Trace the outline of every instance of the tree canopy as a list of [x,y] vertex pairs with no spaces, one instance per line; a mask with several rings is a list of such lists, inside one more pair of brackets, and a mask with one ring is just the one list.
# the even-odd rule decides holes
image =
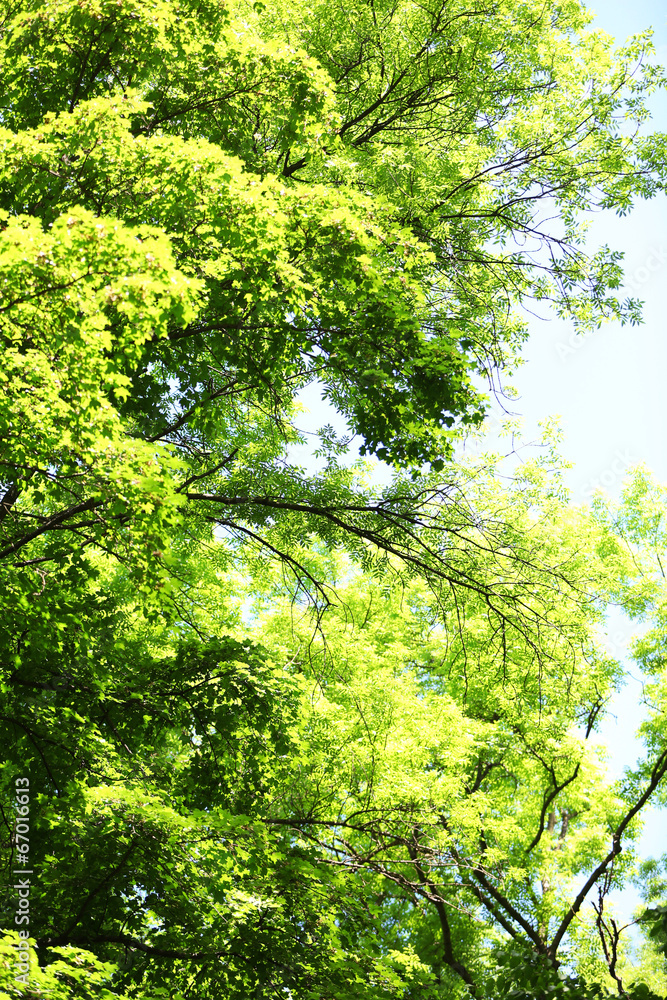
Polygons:
[[[621,934],[608,893],[633,878],[642,880],[649,906],[643,921],[659,935],[664,876],[654,862],[641,865],[633,847],[645,803],[662,799],[667,760],[661,702],[664,587],[655,546],[655,509],[664,505],[664,493],[639,473],[618,510],[573,511],[550,471],[535,463],[522,469],[511,487],[500,486],[493,462],[458,468],[470,505],[512,528],[516,562],[527,539],[560,578],[559,587],[532,588],[521,628],[498,620],[481,590],[434,589],[421,576],[371,575],[341,549],[302,547],[301,561],[328,580],[338,599],[325,610],[298,597],[274,564],[220,545],[190,556],[189,621],[165,614],[147,619],[132,581],[105,554],[97,557],[95,577],[74,588],[70,569],[46,579],[44,591],[3,624],[5,673],[2,719],[4,801],[11,800],[15,774],[29,773],[33,798],[30,850],[41,866],[32,888],[30,930],[49,981],[67,997],[90,996],[77,970],[88,969],[112,995],[157,997],[166,983],[171,996],[281,996],[409,998],[535,996],[538,989],[575,998],[608,996],[610,969],[629,997],[662,997],[666,980],[659,953],[647,942],[638,965]],[[653,676],[646,759],[620,781],[610,785],[594,732],[624,674],[600,640],[610,600],[656,624],[636,648],[639,660]],[[476,576],[490,585],[504,570],[503,556],[480,537]],[[17,868],[15,840],[7,864]],[[549,578],[546,562],[535,575]]]
[[[0,22],[0,482],[2,822],[7,875],[4,996],[336,1000],[459,997],[665,997],[665,878],[658,862],[640,864],[633,852],[644,806],[664,795],[662,492],[640,471],[617,509],[569,506],[553,435],[539,456],[506,470],[496,455],[456,463],[456,441],[482,424],[488,403],[519,362],[527,311],[542,302],[585,331],[609,318],[638,322],[639,302],[620,299],[621,253],[585,249],[585,215],[604,208],[622,214],[664,182],[664,138],[644,133],[647,96],[665,83],[647,32],[617,49],[578,2],[347,0],[343,3],[93,0],[8,2]],[[645,761],[613,785],[594,736],[624,670],[604,649],[605,616],[612,605],[653,624],[635,651],[652,684]],[[15,793],[18,776],[30,776],[31,933],[34,964],[29,986],[12,969],[18,822],[29,810]],[[299,393],[314,381],[347,423],[348,436],[320,429],[315,472],[298,465]],[[608,894],[632,878],[645,887],[647,936],[638,959],[618,925]],[[377,486],[365,461],[348,462],[349,445],[394,467],[387,486]]]
[[[262,527],[269,502],[296,493],[318,526],[328,505],[326,476],[312,484],[281,461],[297,389],[316,378],[361,442],[361,450],[402,466],[443,468],[457,431],[482,422],[488,391],[512,366],[526,328],[521,307],[546,300],[584,328],[610,316],[636,321],[638,303],[617,300],[620,253],[605,248],[591,255],[581,246],[581,212],[601,207],[623,212],[662,182],[662,139],[631,134],[646,117],[644,97],[662,83],[662,70],[647,63],[651,41],[641,36],[613,55],[610,37],[586,29],[588,14],[575,2],[548,9],[535,2],[462,5],[454,2],[267,7],[205,3],[41,2],[7,5],[0,49],[3,86],[0,185],[4,348],[8,356],[2,423],[7,513],[19,492],[45,497],[63,549],[78,551],[90,536],[113,547],[117,523],[136,525],[137,536],[167,536],[174,506],[182,517]],[[9,512],[3,524],[12,557],[30,536]]]

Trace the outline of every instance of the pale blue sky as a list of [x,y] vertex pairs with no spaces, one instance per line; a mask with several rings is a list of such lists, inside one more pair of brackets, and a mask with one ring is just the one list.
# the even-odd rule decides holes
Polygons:
[[[612,493],[618,491],[625,467],[643,460],[663,479],[667,479],[667,395],[664,386],[667,369],[667,341],[664,328],[664,307],[667,284],[667,200],[664,195],[638,205],[627,218],[607,214],[594,220],[590,242],[608,244],[624,251],[629,292],[645,301],[643,326],[632,328],[610,325],[583,341],[575,339],[568,324],[555,321],[533,325],[532,338],[525,353],[526,363],[514,381],[522,396],[517,406],[529,428],[548,414],[561,414],[564,433],[563,452],[576,464],[570,479],[575,499],[583,499],[598,480]],[[609,0],[594,6],[598,24],[620,39],[652,25],[662,62],[667,60],[667,7],[653,0]],[[667,97],[662,95],[654,101],[654,126],[667,130]]]
[[[559,414],[564,434],[562,451],[574,465],[569,478],[575,502],[585,501],[594,487],[601,484],[611,496],[617,495],[628,467],[644,461],[662,481],[667,481],[667,342],[665,316],[667,301],[667,198],[663,195],[648,202],[639,203],[630,215],[620,219],[610,214],[596,219],[590,234],[593,241],[624,250],[628,292],[644,301],[644,324],[633,328],[610,325],[581,342],[574,338],[568,324],[557,321],[533,323],[524,363],[514,382],[521,395],[514,408],[523,416],[529,435],[544,416]],[[652,25],[660,61],[667,62],[667,5],[655,0],[608,0],[591,6],[597,13],[597,24],[621,40]],[[630,679],[624,691],[617,697],[601,734],[610,751],[610,764],[617,775],[642,749],[632,737],[641,718],[640,683]],[[667,851],[667,815],[664,810],[648,813],[641,845],[642,853],[660,855]],[[629,627],[619,615],[610,622],[610,648],[622,658]],[[654,128],[667,131],[667,97],[662,95],[653,102]],[[628,891],[616,902],[627,920],[638,899],[636,893]]]

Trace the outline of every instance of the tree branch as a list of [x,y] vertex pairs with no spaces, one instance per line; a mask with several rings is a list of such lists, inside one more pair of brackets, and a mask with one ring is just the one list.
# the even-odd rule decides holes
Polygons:
[[559,946],[572,921],[580,909],[589,891],[605,873],[614,860],[622,851],[621,839],[626,829],[634,817],[639,813],[658,786],[667,772],[667,748],[658,758],[651,771],[651,778],[648,786],[634,805],[626,814],[612,835],[612,845],[607,855],[594,870],[576,897],[561,923],[552,941],[547,950],[550,957],[555,958]]

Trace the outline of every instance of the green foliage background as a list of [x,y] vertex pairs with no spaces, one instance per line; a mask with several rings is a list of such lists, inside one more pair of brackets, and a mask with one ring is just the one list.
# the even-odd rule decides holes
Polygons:
[[[666,996],[664,862],[636,856],[643,807],[665,797],[663,490],[638,469],[618,506],[571,507],[552,429],[536,459],[505,464],[498,455],[455,463],[455,443],[483,424],[487,403],[519,362],[527,307],[546,301],[583,332],[610,319],[639,322],[639,302],[619,299],[621,252],[584,247],[585,215],[601,208],[623,213],[664,186],[665,139],[647,129],[646,97],[665,84],[647,32],[617,49],[576,0],[546,6],[533,0],[228,4],[215,0],[9,0],[0,20],[0,481],[0,718],[4,891],[1,996],[356,1000],[360,999]],[[625,674],[603,645],[606,616],[612,605],[650,626],[634,651],[647,680],[646,759],[611,784],[594,734]],[[14,975],[15,778],[30,776],[32,969],[29,984]],[[295,462],[300,391],[316,380],[348,425],[349,438],[321,428],[314,473]],[[639,944],[618,926],[609,894],[634,880],[644,893]],[[366,462],[344,459],[354,438],[361,453],[394,466],[389,485],[376,487]]]

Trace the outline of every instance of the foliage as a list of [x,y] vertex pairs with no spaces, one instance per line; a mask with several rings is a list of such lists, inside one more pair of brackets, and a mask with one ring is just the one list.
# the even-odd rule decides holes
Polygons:
[[[162,568],[139,552],[168,552],[178,509],[241,531],[262,528],[266,499],[298,491],[316,524],[330,480],[314,490],[293,471],[288,483],[279,478],[281,444],[289,437],[293,393],[315,377],[361,439],[361,449],[402,465],[443,467],[457,428],[479,424],[486,404],[478,382],[510,367],[524,332],[519,305],[547,299],[586,328],[611,315],[635,322],[638,304],[616,302],[620,254],[604,249],[590,259],[582,249],[577,216],[596,205],[625,212],[636,195],[651,195],[661,181],[661,139],[628,137],[627,121],[645,121],[644,97],[662,83],[661,71],[647,63],[651,40],[643,35],[613,56],[609,37],[586,29],[588,14],[573,1],[548,10],[534,0],[465,5],[449,2],[344,5],[225,5],[216,0],[171,2],[28,0],[7,5],[0,35],[3,95],[0,173],[4,299],[2,338],[7,358],[3,454],[5,555],[44,558],[23,551],[35,533],[58,532],[58,555],[100,542],[138,565],[138,573],[153,581]],[[545,204],[556,207],[556,228],[539,221]],[[135,539],[128,552],[117,530],[130,524]]]
[[[115,969],[112,964],[100,962],[92,953],[72,946],[54,949],[52,962],[44,968],[39,967],[37,956],[32,941],[28,954],[30,967],[29,982],[15,980],[17,946],[17,935],[12,932],[5,932],[0,940],[0,999],[13,1000],[17,997],[48,997],[52,1000],[89,1000],[93,997],[98,997],[102,1000],[113,1000],[120,995],[108,988]],[[146,1000],[158,1000],[160,993],[146,994]]]
[[[637,968],[608,896],[632,877],[644,881],[648,910],[641,922],[659,928],[665,888],[655,868],[638,866],[632,849],[646,804],[663,796],[665,776],[661,493],[639,473],[618,510],[569,508],[553,440],[546,435],[542,457],[515,465],[508,479],[498,456],[454,464],[456,437],[483,421],[486,395],[517,364],[526,306],[548,302],[583,330],[611,317],[636,323],[639,303],[617,301],[621,255],[607,248],[587,256],[580,220],[593,207],[624,212],[663,183],[664,139],[631,131],[646,121],[645,98],[664,82],[645,34],[617,52],[575,0],[548,8],[535,0],[315,3],[223,3],[213,0],[11,0],[0,21],[0,335],[3,351],[0,408],[0,713],[3,861],[10,875],[17,858],[15,777],[30,774],[30,851],[40,869],[31,889],[31,995],[68,998],[168,996],[321,1000],[607,996],[608,988],[637,1000],[666,994],[659,929]],[[610,601],[655,624],[636,648],[639,665],[654,676],[644,762],[611,786],[593,735],[624,675],[599,641]],[[316,472],[295,463],[299,391],[317,380],[366,453],[394,464],[391,481],[374,486],[365,463],[344,464],[351,439],[322,428]],[[12,968],[12,878],[3,899],[2,989],[17,996]]]
[[[637,773],[611,789],[592,736],[622,675],[598,644],[606,590],[611,594],[625,572],[630,599],[640,547],[639,508],[627,501],[623,517],[636,519],[637,552],[625,559],[617,519],[573,511],[540,463],[522,467],[511,486],[500,487],[493,461],[456,469],[480,523],[503,516],[519,564],[522,543],[559,569],[558,586],[550,584],[547,563],[529,568],[531,616],[500,628],[483,590],[432,589],[420,576],[401,577],[398,561],[374,577],[338,549],[293,550],[309,572],[326,575],[336,596],[325,609],[293,597],[290,584],[254,552],[190,556],[192,587],[179,597],[184,615],[143,616],[133,586],[108,557],[98,558],[96,579],[79,584],[77,605],[67,604],[72,570],[48,578],[38,598],[4,621],[2,743],[10,749],[3,775],[5,802],[17,773],[31,774],[31,852],[40,859],[40,877],[33,887],[31,929],[48,971],[62,948],[84,949],[103,963],[113,995],[152,997],[167,979],[173,996],[294,996],[437,998],[472,995],[489,1000],[510,996],[604,997],[608,989],[591,969],[580,939],[597,931],[581,881],[597,892],[601,932],[616,926],[606,895],[637,873],[632,848],[639,804],[660,789],[667,762],[657,743]],[[615,970],[630,998],[661,996],[647,986],[618,939]],[[480,545],[475,572],[489,587],[506,566],[501,549]],[[213,624],[227,629],[227,638],[210,633]]]

